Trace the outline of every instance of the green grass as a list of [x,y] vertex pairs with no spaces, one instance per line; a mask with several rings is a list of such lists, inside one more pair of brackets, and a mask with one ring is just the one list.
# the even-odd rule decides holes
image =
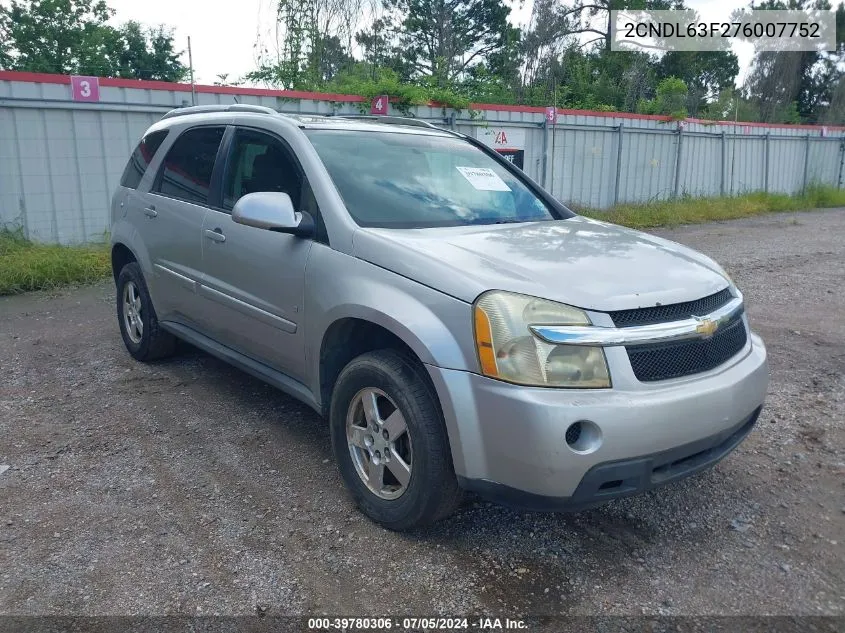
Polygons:
[[[829,207],[845,207],[845,191],[831,187],[811,186],[804,195],[792,196],[777,194],[752,193],[735,197],[715,198],[686,198],[642,204],[622,204],[607,210],[577,209],[583,215],[638,229],[673,226],[748,217],[774,212],[798,211]],[[106,243],[81,246],[64,246],[35,243],[26,239],[21,231],[0,230],[0,296],[35,290],[50,289],[66,285],[89,283],[107,277],[111,272],[109,250]]]
[[55,288],[63,285],[88,283],[104,278],[111,273],[109,250],[107,244],[100,244],[80,246],[64,246],[35,243],[24,238],[22,232],[0,229],[0,295],[14,294],[29,291]]
[[640,204],[621,204],[606,210],[578,209],[579,214],[637,229],[656,228],[742,218],[775,212],[798,211],[832,207],[845,207],[845,190],[822,186],[811,186],[803,195],[769,194],[758,192],[733,197],[711,198],[684,198]]

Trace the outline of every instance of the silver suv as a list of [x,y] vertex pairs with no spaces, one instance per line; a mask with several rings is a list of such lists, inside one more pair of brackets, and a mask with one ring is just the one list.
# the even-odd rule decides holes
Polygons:
[[573,509],[640,492],[712,466],[745,439],[760,413],[768,382],[766,351],[760,338],[750,332],[741,293],[715,261],[672,242],[574,214],[505,159],[472,138],[414,120],[286,116],[262,107],[239,105],[174,110],[149,129],[131,157],[113,199],[112,256],[120,331],[131,356],[144,362],[172,354],[180,338],[301,399],[328,419],[336,463],[360,510],[389,529],[404,530],[428,524],[453,512],[466,489],[497,501],[531,509]]

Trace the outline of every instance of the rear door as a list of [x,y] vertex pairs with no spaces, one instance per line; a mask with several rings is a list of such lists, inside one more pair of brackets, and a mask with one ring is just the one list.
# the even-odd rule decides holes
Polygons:
[[203,265],[204,279],[201,293],[215,305],[209,311],[213,338],[285,373],[295,379],[302,380],[305,375],[304,340],[302,323],[305,267],[313,240],[234,223],[231,216],[233,206],[241,196],[254,192],[271,191],[289,193],[296,210],[307,209],[313,216],[317,211],[302,171],[292,152],[280,138],[259,130],[237,127],[227,153],[220,204],[205,215],[203,229]]
[[145,174],[156,153],[168,135],[168,130],[159,130],[148,134],[143,137],[129,159],[120,180],[120,186],[113,197],[112,202],[112,218],[115,220],[121,217],[126,217],[137,229],[144,227],[142,220],[144,216],[142,212],[145,205],[141,191],[141,184]]
[[186,130],[173,142],[163,160],[146,200],[143,211],[148,227],[145,233],[145,240],[153,265],[156,289],[155,301],[159,319],[176,321],[203,331],[206,323],[198,293],[201,272],[203,240],[202,235],[203,221],[212,191],[213,173],[217,156],[226,127],[218,125],[194,127]]

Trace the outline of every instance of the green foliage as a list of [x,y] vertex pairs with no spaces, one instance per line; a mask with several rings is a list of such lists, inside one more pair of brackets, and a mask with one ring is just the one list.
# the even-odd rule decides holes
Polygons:
[[[609,51],[608,15],[611,10],[684,9],[683,0],[534,0],[530,22],[520,30],[508,24],[510,0],[381,0],[381,7],[370,13],[366,27],[346,38],[333,36],[340,24],[330,20],[348,10],[360,11],[360,0],[277,0],[280,53],[247,77],[276,87],[364,94],[389,94],[400,110],[426,98],[463,110],[470,102],[556,106],[576,109],[650,113],[681,119],[688,116],[727,120],[792,122],[821,121],[828,123],[845,122],[845,3],[837,9],[839,48],[836,53],[759,53],[755,58],[757,71],[740,96],[734,84],[739,70],[737,57],[729,50],[656,54],[648,51]],[[770,9],[786,3],[795,8],[826,5],[827,0],[763,0]]]
[[13,0],[8,6],[0,5],[0,49],[6,50],[6,67],[16,70],[53,73],[99,74],[104,66],[111,67],[108,58],[114,33],[106,23],[113,13],[103,0]]
[[117,29],[107,23],[114,13],[103,0],[12,0],[8,6],[0,4],[0,68],[34,72],[93,75],[171,81],[179,81],[185,77],[187,70],[179,60],[179,53],[174,51],[172,33],[163,27],[145,28],[132,21]]
[[738,59],[734,53],[727,51],[690,51],[678,52],[674,51],[664,54],[657,65],[657,78],[677,77],[684,81],[688,89],[686,108],[690,116],[697,117],[709,101],[714,100],[722,91],[733,87],[735,79],[739,71]]
[[706,119],[717,121],[755,121],[759,120],[759,111],[754,103],[742,97],[737,91],[730,89],[726,89],[721,91],[716,100],[709,103],[702,109],[701,116]]
[[310,39],[311,35],[318,31],[312,12],[309,12],[306,3],[295,0],[279,0],[276,11],[279,30],[284,33],[276,60],[265,61],[254,71],[245,75],[248,81],[257,81],[289,89],[312,89],[316,87],[309,83],[309,74],[316,74],[310,72],[308,49],[311,44]]
[[775,212],[798,211],[845,206],[845,191],[829,186],[810,186],[803,195],[771,194],[759,192],[733,197],[699,198],[686,198],[640,204],[622,204],[607,210],[581,209],[579,214],[637,229],[643,229],[735,219]]
[[[845,4],[840,3],[835,13],[837,47],[835,51],[793,51],[761,52],[756,55],[745,88],[759,110],[759,120],[766,122],[792,122],[796,120],[807,123],[828,122],[845,119],[845,112],[839,91],[845,79]],[[832,5],[826,0],[765,0],[756,5],[754,9],[799,9],[811,11],[830,10]]]
[[369,112],[371,98],[387,94],[391,99],[391,106],[404,114],[408,114],[410,106],[423,105],[434,102],[446,107],[461,110],[468,108],[470,101],[466,96],[449,87],[440,87],[433,81],[424,81],[417,83],[403,82],[395,71],[388,69],[372,69],[365,63],[356,63],[325,85],[325,91],[334,93],[359,95],[365,97],[366,101],[360,105],[362,112]]
[[386,6],[400,16],[401,26],[399,41],[403,55],[414,77],[430,77],[437,86],[446,87],[452,82],[461,78],[468,69],[506,47],[512,32],[507,20],[511,8],[501,0],[386,0]]
[[657,87],[656,95],[654,99],[639,101],[637,111],[644,114],[652,114],[667,115],[674,119],[683,119],[687,117],[686,102],[688,94],[688,88],[683,80],[675,77],[669,77],[660,81]]
[[34,290],[48,289],[69,284],[89,283],[107,277],[111,272],[109,249],[105,244],[72,247],[34,243],[26,239],[21,230],[11,230],[3,228],[0,232],[0,295],[12,294]]
[[147,28],[131,20],[115,31],[116,38],[113,44],[113,69],[110,75],[125,78],[179,82],[187,77],[189,70],[179,60],[181,53],[174,50],[173,33],[162,26],[155,28]]

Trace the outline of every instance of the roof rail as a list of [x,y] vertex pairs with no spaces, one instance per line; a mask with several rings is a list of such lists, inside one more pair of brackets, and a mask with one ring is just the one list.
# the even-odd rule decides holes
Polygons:
[[164,119],[193,114],[211,113],[220,112],[244,112],[268,114],[276,115],[278,112],[268,107],[250,104],[231,104],[227,105],[211,105],[193,106],[173,109],[166,113],[162,118]]
[[337,118],[361,120],[369,120],[375,123],[394,125],[405,125],[409,126],[433,128],[442,131],[448,131],[429,122],[420,119],[409,117],[374,115],[369,115],[363,114],[361,115],[335,115]]

